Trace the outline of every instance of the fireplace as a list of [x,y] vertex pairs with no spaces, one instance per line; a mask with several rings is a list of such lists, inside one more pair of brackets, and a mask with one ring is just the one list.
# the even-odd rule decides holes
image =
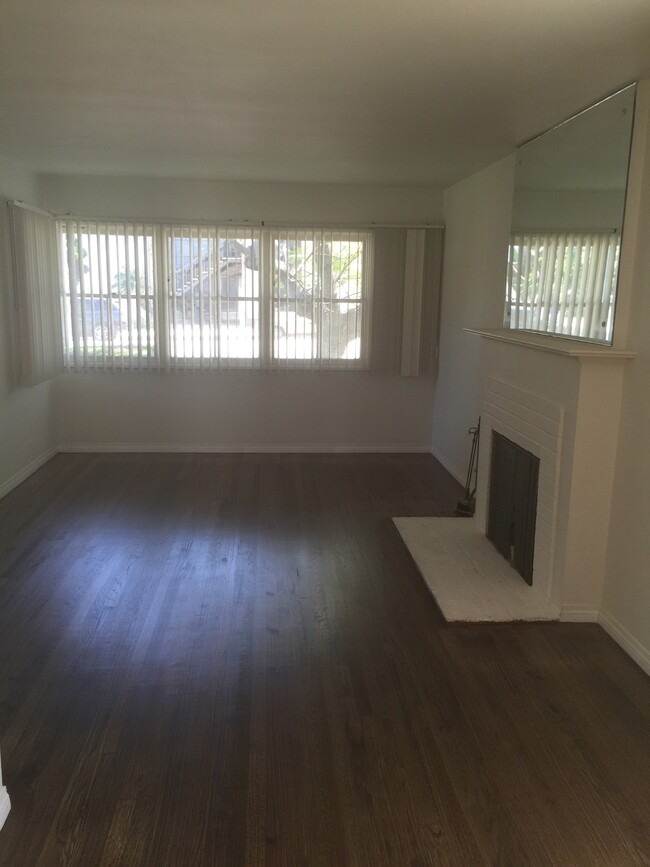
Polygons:
[[[524,561],[534,565],[534,586],[540,596],[559,605],[558,584],[554,582],[561,464],[565,422],[564,408],[529,389],[525,390],[488,374],[485,381],[481,417],[481,448],[479,460],[475,525],[478,532],[490,535],[490,497],[494,489],[491,478],[493,449],[500,449],[505,440],[535,460],[536,472],[535,506],[526,513],[533,513],[534,527],[529,545],[523,546],[526,552]],[[508,562],[512,563],[510,547],[510,523],[503,531],[503,546],[501,551]],[[522,541],[517,547],[522,551]]]
[[[447,621],[580,620],[598,621],[602,597],[618,435],[618,414],[623,382],[623,364],[633,353],[572,341],[486,330],[482,356],[484,374],[481,410],[481,447],[479,453],[475,519],[446,518],[397,518],[395,522]],[[534,575],[531,586],[510,566],[512,541],[516,534],[511,520],[502,531],[505,559],[487,536],[493,438],[501,436],[538,459],[534,531],[532,539]]]
[[533,567],[539,471],[540,458],[493,430],[486,534],[498,550],[529,585],[533,584]]
[[[488,375],[485,381],[481,417],[481,447],[479,453],[476,509],[474,519],[446,518],[395,518],[395,523],[447,621],[484,621],[557,620],[560,612],[559,584],[553,581],[557,546],[559,488],[561,480],[562,443],[564,436],[564,407],[537,394]],[[494,501],[489,522],[490,497]],[[492,479],[492,462],[497,472]]]

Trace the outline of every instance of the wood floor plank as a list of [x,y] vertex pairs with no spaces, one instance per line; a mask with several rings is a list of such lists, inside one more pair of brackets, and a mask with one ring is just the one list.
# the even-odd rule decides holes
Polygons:
[[647,678],[597,626],[572,624],[446,625],[391,522],[392,515],[451,515],[461,490],[430,455],[187,455],[58,455],[0,502],[0,749],[13,809],[0,835],[0,864],[15,867],[409,867],[507,865],[518,867],[631,867],[650,864],[650,686]]

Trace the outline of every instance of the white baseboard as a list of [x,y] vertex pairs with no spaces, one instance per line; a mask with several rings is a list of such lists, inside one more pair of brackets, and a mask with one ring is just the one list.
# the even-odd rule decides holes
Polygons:
[[430,451],[434,458],[459,482],[463,486],[465,486],[467,473],[458,468],[442,454],[432,447]]
[[22,469],[0,485],[0,499],[20,484],[32,474],[57,454],[58,448],[51,448],[37,457]]
[[605,610],[601,609],[598,620],[601,626],[642,669],[650,676],[650,649],[645,647],[615,618]]
[[578,623],[582,622],[597,623],[599,620],[599,610],[575,605],[564,605],[561,609],[559,618],[560,622],[571,622]]
[[0,787],[0,829],[2,828],[9,814],[11,806],[10,799],[6,787]]
[[218,454],[237,453],[243,454],[306,453],[429,453],[430,447],[419,445],[351,444],[198,444],[157,443],[70,443],[59,446],[58,452],[69,453],[214,453]]

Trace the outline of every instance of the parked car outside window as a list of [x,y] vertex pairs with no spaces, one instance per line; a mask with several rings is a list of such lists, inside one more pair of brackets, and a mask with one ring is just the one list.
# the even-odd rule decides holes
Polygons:
[[112,335],[116,336],[122,333],[122,316],[119,304],[107,298],[86,298],[84,308],[86,333],[93,336],[97,343],[106,340]]

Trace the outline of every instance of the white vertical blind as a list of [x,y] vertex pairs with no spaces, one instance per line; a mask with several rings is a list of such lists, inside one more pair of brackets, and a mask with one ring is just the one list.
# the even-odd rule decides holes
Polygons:
[[508,295],[506,303],[506,323],[510,328],[541,331],[602,341],[612,341],[613,315],[620,246],[619,235],[607,233],[548,233],[514,234],[511,238],[508,269]]
[[334,229],[291,229],[273,230],[271,242],[272,269],[271,282],[272,367],[283,369],[299,367],[314,369],[357,367],[367,362],[372,268],[372,236],[368,232]]
[[407,229],[403,294],[402,341],[401,376],[418,376],[420,367],[420,343],[422,300],[423,296],[426,234],[424,229]]
[[313,228],[281,229],[232,225],[172,224],[151,225],[132,222],[61,218],[58,223],[62,277],[64,354],[67,366],[79,370],[102,369],[112,370],[159,369],[194,371],[228,368],[324,369],[367,367],[369,356],[371,291],[374,255],[371,231]]
[[260,367],[260,229],[248,227],[191,225],[169,225],[164,228],[168,264],[167,305],[169,367],[175,370],[196,370],[226,367]]
[[62,220],[57,222],[62,264],[63,334],[65,363],[68,367],[80,370],[92,368],[113,370],[156,369],[161,365],[158,338],[160,333],[159,308],[156,290],[157,281],[156,249],[153,226],[141,223]]
[[15,296],[20,344],[20,384],[32,386],[49,379],[63,372],[63,351],[61,331],[61,307],[55,222],[53,216],[18,202],[9,202]]

